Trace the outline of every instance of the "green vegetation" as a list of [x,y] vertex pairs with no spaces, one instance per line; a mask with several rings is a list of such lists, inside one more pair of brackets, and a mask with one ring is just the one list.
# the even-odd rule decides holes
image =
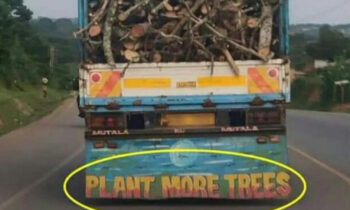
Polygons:
[[0,0],[0,81],[7,88],[12,88],[16,85],[29,84],[40,84],[41,78],[46,77],[52,82],[50,87],[64,89],[70,87],[69,82],[77,75],[78,51],[78,45],[72,34],[77,26],[69,19],[59,19],[54,21],[47,18],[42,18],[35,20],[31,20],[32,12],[23,5],[23,0]]
[[290,55],[292,62],[292,66],[293,68],[298,70],[302,70],[309,64],[313,62],[313,60],[311,56],[307,54],[306,49],[307,43],[312,42],[312,39],[308,38],[305,34],[296,34],[290,37],[291,42]]
[[30,86],[25,86],[25,91],[21,91],[5,89],[4,88],[0,89],[0,135],[1,135],[16,128],[27,124],[43,116],[51,111],[58,106],[61,101],[65,99],[69,95],[67,91],[60,91],[53,89],[48,89],[48,96],[45,100],[42,96],[41,88],[37,88]]
[[335,61],[335,57],[343,56],[348,60],[350,57],[350,38],[345,36],[345,35],[332,27],[328,25],[325,25],[321,27],[320,26],[318,38],[316,38],[309,36],[305,33],[298,33],[291,35],[291,47],[290,54],[292,62],[293,67],[298,70],[303,70],[308,64],[312,64],[314,59],[320,60]]
[[[76,27],[74,21],[67,19],[52,20],[48,18],[40,18],[32,21],[32,12],[23,4],[23,0],[0,0],[0,134],[25,124],[47,113],[57,106],[63,99],[67,97],[72,87],[72,81],[77,76],[78,58],[79,54],[77,41],[73,38],[72,34]],[[43,76],[49,79],[49,94],[47,99],[42,98],[42,89],[41,84]]]
[[[344,57],[341,56],[336,58],[336,64],[337,65],[326,68],[322,71],[320,73],[323,82],[322,85],[322,101],[321,99],[322,104],[327,105],[334,105],[340,102],[341,102],[341,94],[339,87],[336,87],[335,84],[336,81],[349,80],[350,82],[350,63],[347,62]],[[346,85],[344,89],[346,94],[345,95],[344,102],[350,102],[350,86]]]
[[[321,90],[322,82],[322,78],[314,74],[313,75],[309,75],[305,77],[299,78],[297,79],[293,82],[291,91],[292,93],[292,102],[289,107],[295,109],[321,110],[325,111],[330,109],[330,107],[324,106],[321,104],[320,100],[321,96],[319,95]],[[316,100],[312,100],[313,98],[315,99],[316,97]]]
[[306,46],[306,50],[307,52],[312,58],[317,59],[325,60],[334,61],[335,58],[341,55],[348,57],[346,58],[350,58],[350,38],[345,37],[344,34],[332,28],[331,26],[326,25],[320,28],[319,37],[317,41],[312,43],[310,43]]
[[[306,77],[296,79],[292,86],[293,102],[291,106],[293,108],[300,108],[318,110],[327,111],[331,110],[341,102],[341,92],[339,87],[336,87],[335,82],[343,80],[350,80],[350,39],[335,29],[329,26],[322,26],[319,31],[319,35],[317,40],[311,40],[304,34],[297,34],[292,36],[291,58],[292,58],[293,67],[301,70],[311,62],[316,59],[325,60],[333,63],[334,64],[322,69],[318,69],[314,72],[308,73]],[[350,102],[350,88],[349,85],[345,87],[345,102]]]

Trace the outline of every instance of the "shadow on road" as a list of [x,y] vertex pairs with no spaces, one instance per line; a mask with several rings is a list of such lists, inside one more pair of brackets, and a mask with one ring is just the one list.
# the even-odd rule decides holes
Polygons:
[[242,200],[208,199],[180,199],[158,200],[103,200],[85,199],[85,203],[92,206],[98,206],[102,207],[105,206],[141,206],[145,207],[160,206],[172,206],[176,207],[185,206],[228,206],[232,207],[237,206],[255,206],[259,207],[270,206],[280,206],[286,204],[287,200]]

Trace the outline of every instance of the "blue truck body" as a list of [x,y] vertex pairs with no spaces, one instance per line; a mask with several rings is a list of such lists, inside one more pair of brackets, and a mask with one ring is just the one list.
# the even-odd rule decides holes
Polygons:
[[[225,94],[201,95],[137,96],[103,97],[94,97],[80,90],[80,107],[86,111],[86,161],[89,162],[113,155],[138,151],[177,148],[228,150],[266,157],[287,164],[288,160],[285,118],[285,104],[290,101],[290,88],[286,87],[284,91],[267,93]],[[184,153],[171,153],[134,157],[111,161],[91,167],[86,170],[86,197],[91,198],[136,199],[160,199],[189,197],[196,198],[260,199],[285,198],[291,193],[290,175],[277,167],[257,160],[221,155]],[[215,115],[215,125],[210,126],[174,127],[159,128],[151,124],[158,119],[173,114],[185,115],[190,118],[192,113],[199,114],[205,113],[208,120]],[[288,0],[284,0],[280,10],[280,48],[283,55],[287,57],[289,48],[288,27],[289,23]],[[114,120],[122,116],[124,123],[139,123],[139,117],[142,116],[142,128],[131,128],[126,125],[123,129],[103,128],[93,129],[92,119],[109,120],[111,115]],[[78,0],[79,10],[79,27],[84,28],[88,22],[87,13],[87,0]],[[259,119],[259,113],[277,114],[279,119],[275,122],[254,124],[252,119]],[[81,79],[87,78],[83,73],[100,67],[81,68]],[[86,89],[86,83],[81,81],[81,89]],[[84,60],[84,47],[82,46],[82,59]],[[245,123],[237,122],[237,118],[242,119]],[[287,74],[280,80],[286,80]]]

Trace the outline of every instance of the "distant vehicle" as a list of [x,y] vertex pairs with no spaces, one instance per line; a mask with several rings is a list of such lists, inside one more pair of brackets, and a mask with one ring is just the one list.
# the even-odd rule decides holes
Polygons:
[[[290,102],[290,70],[288,57],[288,1],[284,0],[278,8],[273,18],[274,24],[270,26],[276,39],[273,43],[274,54],[268,62],[255,58],[234,61],[239,71],[238,76],[233,73],[231,64],[225,61],[205,62],[144,62],[140,61],[109,64],[103,59],[95,63],[88,59],[89,49],[85,46],[86,38],[82,42],[82,63],[80,69],[80,107],[85,111],[86,127],[86,161],[89,162],[112,155],[138,151],[177,148],[193,148],[234,151],[262,156],[288,164],[286,129],[286,104]],[[276,166],[254,160],[228,156],[190,153],[173,153],[133,157],[107,162],[86,169],[86,198],[141,199],[197,198],[258,199],[286,198],[291,192],[290,175]],[[89,22],[98,14],[99,1],[79,0],[79,24],[82,29],[87,27]],[[90,32],[94,35],[101,33],[100,25],[96,22]],[[132,8],[127,1],[118,1],[122,8]],[[166,13],[167,18],[172,18],[175,13]],[[251,19],[252,29],[257,20]],[[206,13],[208,8],[202,7],[202,13]],[[256,7],[244,9],[247,13]],[[99,40],[93,40],[95,44],[99,44]],[[91,54],[96,57],[101,55]]]

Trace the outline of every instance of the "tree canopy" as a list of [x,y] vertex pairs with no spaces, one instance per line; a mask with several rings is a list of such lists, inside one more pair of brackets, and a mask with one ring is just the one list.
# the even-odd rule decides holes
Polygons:
[[321,27],[319,33],[319,38],[317,42],[309,44],[306,49],[307,53],[312,57],[316,59],[328,60],[332,61],[338,56],[342,55],[346,55],[346,57],[350,56],[350,51],[349,44],[350,40],[347,38],[340,32],[334,29],[330,26],[328,25],[324,25],[326,26]]
[[[39,84],[42,76],[51,77],[51,81],[56,80],[56,86],[68,87],[67,84],[62,83],[62,78],[66,78],[67,82],[76,74],[76,70],[73,66],[77,64],[78,60],[77,44],[73,38],[72,33],[76,28],[70,19],[66,19],[52,20],[48,18],[40,18],[32,21],[32,12],[23,4],[23,0],[0,0],[0,83],[10,88],[16,83],[26,83]],[[55,69],[50,69],[50,49],[55,49]]]

